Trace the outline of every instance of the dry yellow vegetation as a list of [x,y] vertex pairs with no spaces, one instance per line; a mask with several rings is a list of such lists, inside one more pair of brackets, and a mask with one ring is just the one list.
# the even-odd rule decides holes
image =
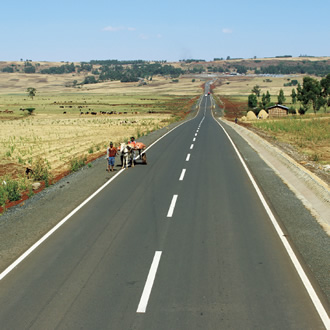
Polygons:
[[261,76],[224,76],[218,79],[217,80],[217,86],[214,91],[217,94],[225,96],[233,96],[237,95],[242,96],[246,96],[246,100],[254,86],[258,85],[261,90],[261,94],[268,92],[273,96],[278,96],[280,89],[282,89],[288,101],[291,101],[290,95],[294,86],[283,86],[291,80],[297,80],[302,86],[303,80],[304,75],[291,75],[289,76],[282,77],[274,76],[267,77]]
[[[192,82],[191,78],[180,78],[178,82],[161,77],[155,77],[145,85],[134,83],[107,82],[95,84],[83,85],[79,88],[65,86],[79,75],[70,74],[64,75],[51,75],[12,73],[0,73],[0,140],[0,176],[7,175],[15,176],[24,173],[24,167],[33,164],[34,160],[40,156],[49,162],[53,175],[69,169],[69,160],[75,157],[89,157],[93,158],[104,154],[110,140],[116,145],[127,140],[133,135],[138,139],[149,132],[168,125],[171,121],[176,120],[179,113],[183,113],[187,110],[179,107],[189,105],[201,92],[202,81]],[[33,99],[29,98],[26,90],[29,86],[37,89],[36,95]],[[32,107],[36,109],[32,116],[27,116],[20,108]],[[112,112],[116,114],[100,114],[101,111]],[[98,115],[85,114],[94,110]],[[7,109],[14,112],[12,114],[3,113]],[[84,79],[84,75],[80,75],[79,81]]]
[[129,140],[130,135],[141,136],[155,129],[161,128],[169,122],[170,116],[161,114],[126,116],[125,118],[115,115],[110,118],[101,116],[86,117],[73,115],[58,117],[60,115],[42,114],[35,116],[31,116],[16,120],[6,120],[0,121],[0,154],[2,155],[0,165],[7,169],[7,173],[15,168],[14,175],[17,168],[8,166],[11,163],[32,166],[34,160],[39,156],[48,161],[54,175],[64,170],[69,170],[69,161],[71,158],[98,154],[99,155],[104,154],[110,140],[117,146],[122,142]]

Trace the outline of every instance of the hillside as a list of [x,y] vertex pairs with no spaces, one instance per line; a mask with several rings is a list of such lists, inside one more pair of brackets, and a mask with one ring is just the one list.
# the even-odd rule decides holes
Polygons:
[[221,59],[208,62],[201,60],[183,60],[179,62],[168,63],[164,61],[153,62],[140,60],[132,61],[104,60],[93,60],[89,62],[77,62],[73,63],[65,62],[34,62],[29,60],[25,61],[4,61],[0,62],[0,72],[11,73],[42,74],[71,74],[84,73],[92,76],[82,83],[94,83],[107,80],[119,80],[123,82],[137,81],[142,78],[147,79],[157,75],[168,76],[175,78],[184,73],[200,73],[204,72],[213,73],[252,74],[305,74],[322,76],[330,72],[330,57],[274,57],[276,58],[244,59]]

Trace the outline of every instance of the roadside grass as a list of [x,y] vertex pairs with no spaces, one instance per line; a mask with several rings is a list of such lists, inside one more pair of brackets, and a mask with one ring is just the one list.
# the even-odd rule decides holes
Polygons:
[[11,177],[7,175],[0,178],[0,215],[1,213],[1,209],[5,211],[5,207],[8,202],[14,202],[20,200],[23,194],[26,193],[30,198],[33,194],[32,185],[33,181],[26,177],[21,176],[15,179],[9,178]]
[[318,162],[324,165],[330,165],[330,117],[320,116],[315,118],[315,115],[308,115],[303,117],[291,116],[284,119],[259,121],[250,122],[253,124],[252,125],[268,133],[275,139],[294,145],[299,151],[308,156],[308,159]]

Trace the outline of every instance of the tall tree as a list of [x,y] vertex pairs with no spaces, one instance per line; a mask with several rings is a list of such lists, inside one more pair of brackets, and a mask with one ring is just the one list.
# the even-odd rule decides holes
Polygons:
[[280,89],[278,97],[278,104],[284,104],[284,103],[286,99],[284,95],[283,89]]
[[303,84],[302,89],[299,83],[297,88],[298,94],[298,99],[302,104],[305,110],[307,111],[309,107],[309,105],[312,105],[314,113],[319,110],[319,106],[320,102],[318,102],[318,99],[321,95],[321,86],[318,80],[315,79],[307,76],[308,77],[304,77],[303,82]]
[[330,106],[330,72],[325,78],[321,79],[320,84],[322,88],[321,95],[322,93],[323,98],[325,98],[327,106]]
[[258,103],[257,98],[255,94],[250,94],[248,98],[248,106],[249,108],[253,108],[257,107]]
[[262,94],[262,98],[261,105],[263,109],[265,109],[267,105],[267,101],[266,94],[264,93]]
[[255,85],[251,91],[253,93],[258,97],[260,96],[261,90],[259,86],[257,85]]
[[270,104],[271,102],[271,96],[268,90],[267,89],[266,96],[266,100],[267,104]]
[[33,98],[36,94],[36,90],[37,92],[36,88],[29,87],[28,89],[27,87],[27,91],[29,98],[30,96],[33,101]]
[[326,113],[327,101],[321,94],[317,99],[316,104],[316,109],[318,111],[323,106]]
[[290,95],[292,99],[292,103],[295,104],[296,104],[297,99],[297,95],[295,89],[292,89],[291,95]]

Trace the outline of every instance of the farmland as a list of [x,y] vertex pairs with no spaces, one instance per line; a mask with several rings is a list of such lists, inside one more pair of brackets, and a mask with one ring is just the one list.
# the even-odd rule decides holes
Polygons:
[[[56,176],[61,172],[70,170],[70,160],[77,158],[93,159],[104,154],[110,140],[116,145],[129,139],[132,134],[137,138],[165,126],[174,121],[184,117],[201,93],[201,81],[192,83],[191,79],[181,79],[175,83],[164,78],[155,78],[148,85],[140,86],[136,83],[107,82],[80,88],[68,88],[64,86],[69,77],[64,75],[55,77],[50,75],[42,79],[37,75],[31,76],[17,73],[13,74],[1,73],[0,78],[0,120],[0,176],[18,177],[22,175],[26,166],[33,166],[34,161],[41,157],[50,167],[51,174]],[[36,95],[31,99],[26,92],[26,88],[32,86],[37,89]],[[32,115],[27,114],[26,108],[35,108]]]
[[[191,74],[174,79],[169,76],[156,76],[144,78],[136,82],[104,81],[89,84],[75,83],[86,80],[90,73],[77,70],[73,73],[55,74],[43,74],[39,72],[28,74],[21,71],[13,72],[0,72],[0,179],[8,182],[13,179],[20,183],[18,190],[30,189],[31,180],[26,180],[25,167],[40,168],[42,173],[37,180],[53,181],[89,162],[104,155],[110,140],[116,145],[128,140],[130,136],[135,136],[137,140],[142,136],[183,118],[188,114],[202,92],[204,81],[213,79],[213,96],[225,109],[225,115],[230,119],[244,115],[247,109],[247,98],[254,86],[258,85],[262,93],[270,92],[272,102],[276,102],[279,91],[283,89],[286,99],[286,105],[292,105],[290,95],[293,87],[286,85],[294,79],[302,83],[303,75],[272,76],[244,75],[214,75],[206,72],[201,76]],[[263,133],[268,139],[289,144],[310,161],[325,166],[330,164],[329,146],[329,118],[327,114],[321,113],[316,116],[308,114],[302,117],[290,116],[283,120],[267,121],[245,124],[250,128]],[[36,89],[35,95],[28,95],[27,90],[30,86]],[[26,109],[33,109],[31,116]],[[4,204],[4,200],[0,198],[0,206]]]

